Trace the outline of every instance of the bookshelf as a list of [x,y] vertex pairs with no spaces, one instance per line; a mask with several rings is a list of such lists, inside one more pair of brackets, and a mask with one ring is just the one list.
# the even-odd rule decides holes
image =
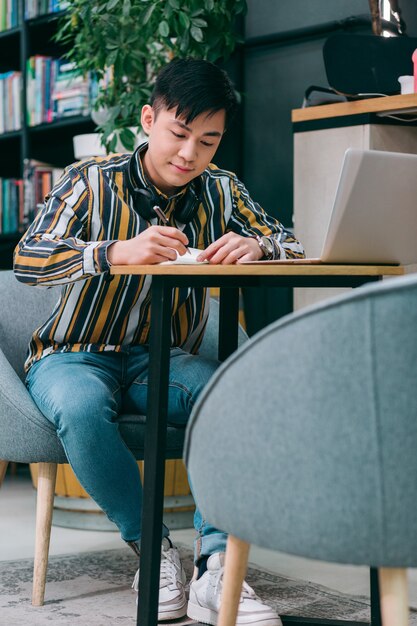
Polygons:
[[[0,32],[0,73],[21,72],[22,77],[21,88],[21,128],[0,133],[0,179],[22,179],[25,159],[32,159],[63,168],[74,160],[72,137],[78,134],[94,132],[96,126],[89,115],[77,115],[65,117],[48,123],[43,123],[32,126],[28,126],[27,93],[27,59],[40,54],[60,59],[65,53],[65,49],[53,40],[62,11],[40,15],[29,19],[24,18],[30,3],[26,0],[18,0],[20,18],[19,25]],[[0,232],[0,269],[12,268],[12,256],[14,247],[22,235],[18,232]]]

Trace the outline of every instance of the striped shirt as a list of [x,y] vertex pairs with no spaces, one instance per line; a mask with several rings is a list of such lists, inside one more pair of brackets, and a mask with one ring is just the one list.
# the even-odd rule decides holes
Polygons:
[[[78,351],[129,351],[130,346],[149,343],[151,276],[110,276],[106,249],[115,241],[133,238],[151,225],[157,223],[157,218],[147,221],[135,209],[135,202],[141,201],[134,193],[128,176],[129,154],[114,154],[107,157],[95,158],[70,165],[45,200],[45,204],[15,249],[14,272],[19,281],[38,287],[62,286],[57,304],[50,316],[33,334],[26,363],[27,370],[36,360],[55,352]],[[178,224],[173,215],[175,200],[184,190],[170,199],[153,187],[153,191],[168,200],[166,211],[171,223],[187,234],[190,247],[203,249],[230,230],[244,236],[269,235],[274,245],[274,258],[303,257],[303,247],[277,220],[269,216],[250,197],[248,192],[235,175],[210,164],[201,176],[202,184],[200,203],[190,223]],[[171,332],[171,344],[193,353],[198,352],[207,321],[209,299],[205,288],[176,288],[173,293]],[[138,151],[134,163],[136,175],[144,187],[152,187],[145,176]]]

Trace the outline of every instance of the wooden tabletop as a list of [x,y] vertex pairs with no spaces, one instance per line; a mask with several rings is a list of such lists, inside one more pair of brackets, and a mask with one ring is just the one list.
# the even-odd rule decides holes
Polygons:
[[368,113],[398,113],[403,114],[417,111],[417,93],[402,95],[388,96],[357,100],[349,102],[342,102],[292,110],[292,121],[294,123],[335,117],[361,114]]
[[205,264],[185,265],[176,264],[172,265],[113,265],[110,269],[112,275],[165,275],[220,276],[300,276],[377,276],[402,275],[406,272],[404,266],[392,265],[346,265],[338,264],[334,265],[320,264],[293,264],[262,262],[250,264],[222,265]]

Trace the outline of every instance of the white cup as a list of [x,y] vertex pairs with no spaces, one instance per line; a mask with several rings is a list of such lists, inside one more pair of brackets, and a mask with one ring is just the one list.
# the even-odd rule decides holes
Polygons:
[[414,76],[404,75],[398,78],[398,82],[400,83],[401,87],[401,94],[409,94],[414,93]]

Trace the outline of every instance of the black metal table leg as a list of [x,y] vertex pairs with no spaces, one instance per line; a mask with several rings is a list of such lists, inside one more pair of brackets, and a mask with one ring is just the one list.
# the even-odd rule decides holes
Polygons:
[[166,286],[163,276],[154,276],[152,283],[152,295],[148,389],[147,422],[145,440],[145,452],[144,456],[145,468],[143,496],[142,533],[139,586],[139,598],[137,616],[137,626],[157,626],[161,546],[163,507],[164,477],[168,396],[169,357],[170,341],[170,324],[172,289]]
[[219,331],[219,351],[218,349],[219,360],[223,361],[237,348],[238,342],[238,323],[239,301],[239,287],[226,287],[220,289]]
[[371,626],[382,626],[382,623],[380,607],[380,597],[379,586],[378,569],[371,567],[370,572],[370,590],[371,612]]

